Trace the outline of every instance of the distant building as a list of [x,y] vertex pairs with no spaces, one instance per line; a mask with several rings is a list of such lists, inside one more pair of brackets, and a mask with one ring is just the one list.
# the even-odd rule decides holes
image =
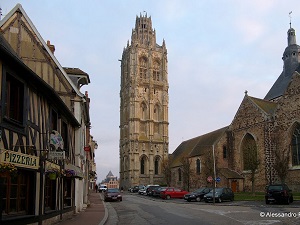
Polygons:
[[129,41],[123,51],[121,63],[121,79],[120,102],[120,185],[125,189],[135,185],[144,184],[163,183],[164,179],[161,166],[164,159],[168,158],[168,149],[169,145],[168,128],[169,124],[168,119],[168,101],[169,96],[168,91],[169,88],[167,66],[168,62],[166,45],[164,39],[161,46],[156,43],[156,33],[152,26],[151,17],[141,16],[136,18],[135,28],[132,30],[131,45]]
[[106,188],[119,188],[119,182],[117,177],[113,175],[111,171],[109,171],[108,175],[107,175],[105,180],[102,181],[102,184],[104,184],[108,187]]

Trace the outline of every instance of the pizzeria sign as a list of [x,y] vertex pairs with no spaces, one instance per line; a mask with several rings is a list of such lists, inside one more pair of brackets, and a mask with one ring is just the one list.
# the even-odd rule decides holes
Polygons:
[[15,165],[16,166],[21,167],[34,169],[38,169],[39,165],[39,157],[25,154],[13,151],[7,150],[6,150],[0,153],[0,163],[10,163]]

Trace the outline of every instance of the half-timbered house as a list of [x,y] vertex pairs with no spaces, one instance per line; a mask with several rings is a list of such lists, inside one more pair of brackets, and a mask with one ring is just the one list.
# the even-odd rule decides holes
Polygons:
[[[88,95],[80,93],[80,86],[90,83],[88,74],[62,67],[54,55],[55,46],[45,42],[19,3],[0,21],[0,86],[1,90],[0,139],[0,175],[1,179],[0,188],[0,194],[3,200],[0,205],[1,217],[1,224],[16,224],[19,220],[27,223],[48,220],[54,221],[74,212],[82,209],[87,200],[89,180],[86,159],[85,149],[92,151],[90,135],[89,100]],[[49,175],[56,173],[56,178]]]

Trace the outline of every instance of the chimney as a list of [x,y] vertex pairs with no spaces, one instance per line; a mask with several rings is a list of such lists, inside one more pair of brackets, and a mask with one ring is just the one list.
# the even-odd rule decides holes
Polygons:
[[53,54],[54,54],[55,50],[55,46],[49,43],[51,42],[48,40],[47,41],[47,45]]

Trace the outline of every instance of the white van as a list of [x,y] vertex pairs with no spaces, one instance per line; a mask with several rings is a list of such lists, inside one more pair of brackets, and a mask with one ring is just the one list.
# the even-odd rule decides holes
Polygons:
[[107,186],[105,185],[100,185],[99,191],[101,192],[105,192],[107,190]]

